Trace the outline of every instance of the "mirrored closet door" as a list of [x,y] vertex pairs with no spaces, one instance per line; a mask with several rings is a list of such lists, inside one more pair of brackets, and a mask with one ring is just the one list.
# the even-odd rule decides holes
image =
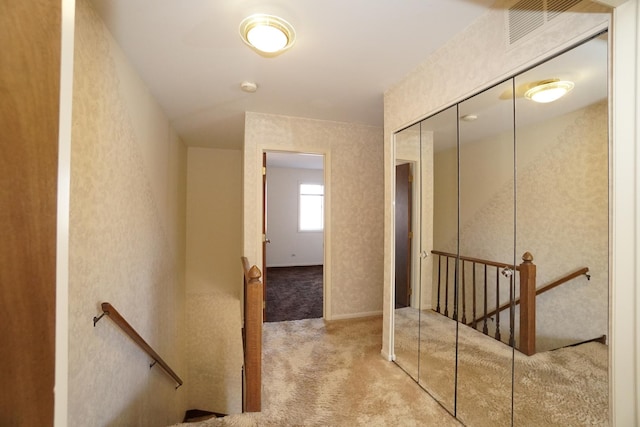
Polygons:
[[408,180],[408,187],[396,187],[396,270],[402,269],[405,276],[396,274],[395,347],[396,362],[454,416],[470,426],[523,425],[576,425],[608,423],[608,261],[609,234],[607,33],[603,33],[564,53],[404,129],[395,135],[396,181]]
[[420,271],[419,244],[414,237],[419,235],[421,204],[419,185],[420,181],[420,124],[418,123],[397,134],[395,138],[395,156],[396,160],[395,185],[395,289],[394,345],[396,361],[413,379],[418,380],[419,351],[419,339]]
[[[518,169],[516,180],[516,251],[518,255],[528,252],[536,269],[535,284],[535,348],[531,357],[516,351],[514,371],[514,425],[606,425],[608,420],[608,351],[606,336],[608,332],[608,238],[609,190],[608,177],[608,100],[607,55],[608,37],[605,33],[515,77],[516,103],[516,162]],[[567,94],[554,102],[534,102],[526,92],[541,84],[566,85]]]
[[509,302],[513,300],[514,230],[514,125],[513,119],[512,80],[489,89],[459,104],[460,130],[459,134],[460,204],[459,224],[460,248],[458,261],[460,278],[458,312],[459,330],[458,338],[457,393],[457,418],[475,425],[509,425],[511,420],[511,380],[513,351],[510,345],[513,335],[512,308]]
[[[422,202],[420,244],[422,273],[420,279],[421,292],[422,298],[420,308],[420,361],[419,384],[428,391],[448,410],[453,413],[455,406],[456,342],[457,324],[455,320],[457,279],[456,270],[456,256],[458,252],[458,173],[457,106],[453,106],[421,122],[421,194]],[[449,256],[436,255],[438,251],[449,254]]]

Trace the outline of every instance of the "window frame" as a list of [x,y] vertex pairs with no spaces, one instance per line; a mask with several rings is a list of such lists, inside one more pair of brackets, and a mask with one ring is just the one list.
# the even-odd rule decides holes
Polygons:
[[[323,183],[300,181],[298,184],[298,192],[297,196],[298,200],[298,222],[297,226],[298,232],[304,233],[323,232],[325,227],[324,221],[325,203],[325,187]],[[303,202],[303,197],[309,197],[316,197],[320,198],[321,209],[320,222],[320,228],[302,228]],[[303,193],[303,186],[315,186],[321,188],[321,194],[313,193]]]

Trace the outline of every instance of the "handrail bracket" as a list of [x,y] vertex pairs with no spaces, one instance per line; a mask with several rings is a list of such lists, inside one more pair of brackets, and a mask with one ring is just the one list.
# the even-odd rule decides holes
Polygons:
[[99,316],[94,316],[93,319],[93,326],[95,327],[98,321],[100,321],[104,316],[110,314],[106,311],[102,311],[104,312]]

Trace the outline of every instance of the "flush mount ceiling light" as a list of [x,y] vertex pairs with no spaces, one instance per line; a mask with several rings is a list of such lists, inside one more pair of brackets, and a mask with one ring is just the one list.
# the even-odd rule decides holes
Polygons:
[[276,16],[261,14],[254,14],[244,19],[240,25],[240,34],[244,42],[263,56],[272,57],[277,55],[289,49],[295,43],[295,31],[291,25],[286,21]]
[[247,81],[243,81],[240,85],[241,90],[248,93],[253,93],[257,91],[257,84],[253,82]]
[[555,101],[565,95],[574,88],[574,83],[570,81],[561,81],[557,79],[545,80],[537,83],[531,88],[526,91],[524,95],[526,98],[539,103],[547,103]]

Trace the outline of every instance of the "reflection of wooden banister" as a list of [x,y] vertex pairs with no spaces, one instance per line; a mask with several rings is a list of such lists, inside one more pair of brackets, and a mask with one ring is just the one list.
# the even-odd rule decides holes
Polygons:
[[529,356],[535,354],[535,350],[536,332],[535,328],[536,314],[536,296],[541,294],[571,280],[584,274],[589,279],[588,271],[587,267],[582,268],[542,287],[536,290],[536,266],[532,262],[534,257],[527,251],[523,256],[523,263],[519,265],[521,287],[520,288],[520,297],[514,304],[520,303],[520,341],[518,349],[522,352]]
[[584,267],[559,279],[544,286],[540,288],[536,291],[536,295],[539,295],[560,285],[582,275],[586,275],[588,280],[590,277],[588,273],[590,268]]
[[[562,284],[582,275],[586,275],[588,279],[590,278],[589,273],[588,275],[589,270],[586,266],[557,280],[544,286],[537,289],[536,292],[536,296],[546,292]],[[486,316],[489,317],[494,316],[497,312],[501,312],[510,307],[511,304],[508,302],[501,305],[497,311],[495,309],[487,313]],[[514,304],[517,305],[520,303],[520,297],[515,299]],[[483,319],[483,317],[479,317],[474,321],[478,321]],[[472,325],[474,322],[467,322],[466,325]],[[519,265],[517,270],[520,270]]]
[[104,314],[99,317],[94,317],[94,326],[104,315],[108,315],[126,334],[154,360],[154,365],[156,362],[179,384],[176,388],[182,385],[183,382],[180,378],[156,352],[137,332],[122,316],[110,303],[106,302],[100,304]]
[[[478,321],[483,321],[483,333],[488,334],[486,323],[487,318],[494,316],[506,309],[520,304],[520,319],[519,342],[518,350],[528,355],[535,355],[536,296],[545,292],[584,274],[589,278],[588,268],[584,267],[536,290],[536,266],[533,262],[533,257],[529,252],[523,253],[521,265],[515,265],[465,256],[433,250],[432,254],[447,257],[447,265],[449,258],[460,259],[462,267],[463,290],[466,286],[464,263],[467,262],[473,264],[473,290],[472,295],[474,306],[474,314],[471,322],[462,322],[475,328]],[[496,267],[496,296],[498,296],[499,289],[498,272],[502,268],[502,274],[513,279],[513,270],[519,271],[520,287],[520,296],[512,304],[511,300],[490,311],[487,310],[487,266]],[[476,284],[475,269],[476,263],[484,267],[484,313],[477,318],[475,312],[475,288]],[[499,339],[498,319],[496,317],[496,339]],[[513,325],[515,311],[511,311],[510,321]],[[440,295],[440,277],[438,277],[438,295]],[[438,306],[436,311],[440,313],[440,299],[438,296]],[[453,320],[458,320],[456,315]],[[447,280],[444,286],[448,286]],[[461,317],[465,317],[464,311]],[[509,337],[511,343],[513,337]],[[440,259],[437,264],[440,266]]]
[[263,285],[261,279],[261,273],[258,267],[254,265],[249,269],[249,263],[246,257],[241,257],[244,273],[244,356],[245,360],[244,373],[245,388],[244,405],[244,411],[249,412],[257,412],[261,411],[261,387],[262,330],[263,322],[262,315],[263,293]]
[[508,268],[513,269],[514,265],[510,264],[493,261],[470,257],[464,256],[459,256],[455,254],[434,250],[432,250],[431,253],[437,255],[445,256],[453,258],[457,257],[461,260],[481,264],[503,268]]
[[529,356],[535,354],[536,334],[536,265],[532,263],[533,257],[528,251],[522,257],[522,262],[519,267],[520,277],[520,314],[519,343],[518,350]]
[[[550,290],[579,276],[584,275],[589,279],[590,277],[588,273],[590,271],[586,266],[561,278],[537,289],[536,290],[536,296],[537,296]],[[510,303],[508,302],[501,305],[497,311],[495,309],[487,313],[486,316],[489,317],[494,316],[497,312],[501,312],[510,307]],[[515,299],[514,304],[516,305],[520,304],[520,297]],[[483,317],[476,318],[476,322],[483,319]],[[472,325],[472,322],[467,322],[466,325]],[[520,266],[518,266],[518,270],[520,270]]]

